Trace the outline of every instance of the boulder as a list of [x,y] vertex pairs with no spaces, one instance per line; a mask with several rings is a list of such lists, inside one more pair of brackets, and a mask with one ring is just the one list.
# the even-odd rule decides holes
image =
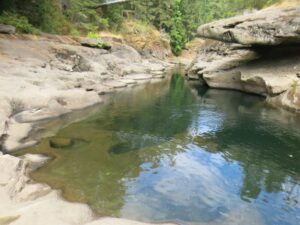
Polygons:
[[0,33],[9,34],[14,34],[16,32],[16,28],[15,27],[10,25],[6,25],[0,24]]
[[297,71],[300,60],[300,55],[298,54],[300,47],[264,48],[262,49],[252,48],[238,44],[225,43],[217,41],[213,41],[206,45],[200,49],[197,57],[189,67],[187,75],[190,79],[198,79],[212,88],[229,89],[237,90],[264,96],[272,96],[280,94],[289,89],[294,82],[300,80],[297,76]]
[[203,25],[198,28],[198,35],[201,37],[218,40],[224,42],[237,43],[245,45],[269,45],[273,46],[278,45],[296,43],[300,43],[300,6],[296,6],[296,7],[284,9],[267,9],[239,16],[210,23]]
[[96,39],[87,38],[89,39],[85,39],[81,41],[81,45],[85,47],[97,48],[106,50],[110,50],[112,47],[106,43],[104,42],[103,41],[103,40],[99,38],[94,38]]
[[187,69],[187,76],[191,79],[197,79],[212,88],[231,89],[257,94],[268,97],[273,97],[287,91],[294,83],[299,81],[299,69],[300,57],[299,53],[300,49],[300,5],[288,8],[270,8],[234,17],[213,22],[203,25],[198,28],[198,36],[204,38],[212,39],[215,41],[207,40],[205,45],[201,47],[196,58]]
[[232,69],[248,61],[254,60],[258,57],[257,53],[246,46],[225,43],[216,41],[208,42],[208,43],[199,49],[197,56],[188,68],[188,76],[191,78],[198,78],[202,79],[204,74],[209,74],[227,70]]
[[49,143],[50,147],[57,149],[64,148],[68,148],[73,146],[74,142],[72,139],[68,138],[53,138],[49,140]]
[[300,85],[296,82],[289,88],[289,90],[285,92],[278,96],[271,98],[268,99],[268,102],[275,106],[294,112],[300,113]]

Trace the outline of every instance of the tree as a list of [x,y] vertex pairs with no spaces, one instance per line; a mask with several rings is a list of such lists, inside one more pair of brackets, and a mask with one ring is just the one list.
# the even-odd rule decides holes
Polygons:
[[180,8],[181,0],[175,0],[175,11],[172,23],[173,23],[172,26],[170,34],[171,41],[171,45],[173,53],[178,56],[179,55],[180,55],[184,46],[186,42],[186,36],[184,26],[183,27],[182,14]]

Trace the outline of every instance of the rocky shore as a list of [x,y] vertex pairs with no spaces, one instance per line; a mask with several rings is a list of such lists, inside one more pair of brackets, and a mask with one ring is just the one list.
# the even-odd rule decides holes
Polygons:
[[228,89],[232,89],[265,96],[268,102],[276,106],[296,112],[300,112],[300,53],[300,5],[287,8],[272,8],[210,23],[199,27],[197,36],[213,40],[207,41],[199,51],[197,57],[188,68],[187,75],[190,79],[196,79],[212,88]]
[[[49,159],[40,155],[26,155],[21,158],[7,154],[22,148],[35,144],[37,140],[27,138],[29,133],[33,128],[33,123],[56,117],[88,107],[102,103],[104,95],[146,82],[164,78],[166,71],[173,65],[154,58],[145,58],[130,46],[112,40],[104,49],[85,47],[80,44],[83,40],[68,37],[45,35],[39,37],[27,35],[23,36],[14,36],[12,28],[1,27],[10,34],[0,36],[0,184],[0,225],[25,225],[29,224],[42,225],[145,225],[144,223],[112,218],[96,218],[91,210],[87,205],[67,202],[62,199],[60,191],[51,189],[48,185],[37,183],[30,179],[29,173],[43,165]],[[198,30],[199,37],[213,40],[206,41],[200,49],[196,58],[187,69],[187,76],[213,88],[224,89],[232,89],[264,96],[270,104],[295,112],[300,112],[300,6],[287,8],[273,8],[203,25]]]
[[36,183],[29,178],[29,172],[43,165],[48,160],[44,156],[34,155],[27,155],[21,158],[6,154],[27,146],[35,144],[36,140],[27,140],[26,138],[33,127],[33,123],[65,114],[101,103],[103,95],[120,90],[124,88],[163,78],[171,65],[153,58],[144,58],[133,48],[122,43],[114,42],[109,43],[113,48],[102,49],[82,47],[79,40],[67,37],[44,35],[40,37],[28,36],[0,35],[0,151],[0,199],[0,224],[24,225],[28,224],[43,225],[49,224],[66,225],[88,224],[93,225],[116,225],[120,224],[141,225],[145,223],[109,218],[96,219],[88,206],[64,201],[61,197],[60,191],[51,189],[48,185]]

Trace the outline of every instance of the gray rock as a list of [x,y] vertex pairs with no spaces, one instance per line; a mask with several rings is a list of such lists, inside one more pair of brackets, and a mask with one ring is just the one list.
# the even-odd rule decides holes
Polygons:
[[139,80],[150,80],[154,77],[152,75],[148,74],[130,74],[123,77],[126,79],[130,79],[138,81]]
[[299,86],[298,82],[294,82],[294,84],[285,92],[278,96],[272,97],[273,98],[268,98],[268,102],[273,105],[277,107],[283,108],[289,111],[300,113],[300,84]]
[[272,96],[280,94],[289,89],[292,84],[298,79],[296,75],[297,66],[300,62],[300,55],[297,53],[300,51],[300,47],[289,47],[260,49],[250,48],[242,45],[218,42],[214,41],[200,49],[198,55],[188,69],[188,77],[191,79],[198,79],[206,84],[210,87],[215,88],[240,90],[245,92],[258,94],[264,96]]
[[16,32],[16,28],[15,27],[10,25],[6,25],[0,24],[0,33],[9,34],[14,34]]
[[286,9],[268,9],[244,15],[222,20],[203,25],[198,28],[198,36],[218,40],[226,42],[237,43],[245,45],[275,45],[296,43],[300,43],[300,6]]

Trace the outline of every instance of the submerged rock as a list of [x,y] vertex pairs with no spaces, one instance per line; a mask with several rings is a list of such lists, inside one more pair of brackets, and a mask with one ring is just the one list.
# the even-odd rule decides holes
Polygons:
[[74,140],[69,138],[52,138],[49,142],[50,147],[55,148],[68,148],[73,146],[74,144]]

